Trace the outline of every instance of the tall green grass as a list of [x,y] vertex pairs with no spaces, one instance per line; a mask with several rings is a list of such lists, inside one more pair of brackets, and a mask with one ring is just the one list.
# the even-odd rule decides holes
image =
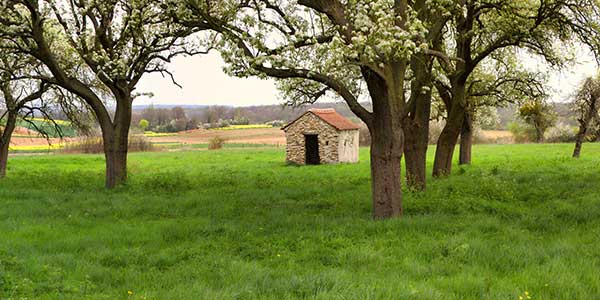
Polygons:
[[571,145],[497,145],[475,146],[473,167],[456,167],[451,178],[430,181],[427,192],[418,194],[406,192],[404,200],[406,215],[399,220],[371,221],[368,151],[361,150],[361,164],[297,167],[284,164],[284,151],[271,149],[130,154],[130,183],[111,192],[103,189],[103,160],[101,156],[66,155],[10,158],[9,177],[0,181],[0,299],[436,299],[517,299],[527,291],[532,299],[598,299],[600,292],[600,145],[586,145],[582,160],[569,159]]

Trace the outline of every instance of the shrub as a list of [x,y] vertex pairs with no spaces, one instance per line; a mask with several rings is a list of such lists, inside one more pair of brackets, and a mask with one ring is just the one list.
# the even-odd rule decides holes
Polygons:
[[511,122],[508,126],[510,131],[513,136],[515,143],[528,143],[536,141],[536,130],[532,126],[518,122]]
[[266,123],[264,124],[274,127],[279,128],[284,126],[286,122],[282,120],[274,120]]
[[222,149],[224,142],[225,144],[225,139],[218,136],[214,136],[209,142],[208,149],[211,150],[215,150]]
[[230,122],[231,125],[248,125],[250,124],[250,120],[248,118],[244,117],[240,117],[232,120]]
[[139,127],[142,131],[146,131],[150,124],[148,123],[150,122],[145,119],[141,119],[139,122],[138,127],[139,125]]
[[128,147],[129,151],[134,152],[147,152],[154,151],[156,150],[154,146],[150,140],[143,135],[131,135],[129,138],[129,143]]
[[215,127],[222,128],[227,127],[231,125],[229,121],[227,120],[219,119],[217,123],[217,126]]
[[539,143],[539,142],[543,142],[545,135],[546,130],[550,128],[555,125],[557,118],[557,113],[553,110],[553,106],[541,100],[538,99],[525,102],[519,109],[519,115],[522,120],[526,123],[533,127],[535,131],[535,141]]
[[[103,153],[104,150],[102,138],[95,136],[90,136],[74,142],[67,143],[61,152],[68,153],[75,153],[94,154]],[[131,135],[129,138],[128,152],[147,152],[156,150],[152,143],[143,135]]]

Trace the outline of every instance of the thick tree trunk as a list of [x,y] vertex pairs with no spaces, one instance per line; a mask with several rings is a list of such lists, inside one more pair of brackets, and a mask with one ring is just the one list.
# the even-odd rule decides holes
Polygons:
[[437,143],[433,171],[433,176],[435,177],[448,176],[451,172],[454,151],[461,131],[465,113],[465,85],[458,83],[453,85],[452,94],[452,106],[447,110],[449,111],[446,124],[441,133]]
[[390,76],[387,81],[377,73],[365,67],[361,68],[373,105],[373,112],[366,121],[371,135],[371,170],[373,213],[374,219],[382,219],[402,216],[401,163],[403,152],[404,133],[402,124],[403,120],[402,116],[404,100],[404,89],[402,88],[404,83],[405,65],[396,63],[392,68],[397,76]]
[[424,118],[420,120],[409,120],[404,123],[404,150],[406,170],[406,179],[408,187],[414,190],[421,191],[426,189],[426,159],[428,144],[429,118],[427,117],[425,122]]
[[451,124],[447,123],[442,132],[438,140],[437,145],[435,156],[433,174],[434,177],[440,177],[450,175],[452,166],[452,161],[454,152],[458,138],[460,134],[460,123],[456,124],[457,123]]
[[471,164],[472,153],[473,137],[473,121],[470,113],[465,113],[461,131],[460,136],[460,143],[459,164],[464,165]]
[[372,137],[371,152],[372,202],[373,200],[373,217],[376,219],[382,219],[396,217],[403,214],[402,205],[401,174],[402,145],[403,135],[401,130],[394,132],[388,129],[375,128],[371,133]]
[[105,155],[106,173],[105,184],[106,188],[110,189],[122,184],[126,181],[127,177],[127,146],[110,140],[107,142],[105,138],[104,147]]
[[110,189],[125,183],[127,176],[128,137],[131,120],[131,99],[125,97],[117,102],[117,108],[114,119],[114,124],[107,124],[101,125],[103,133],[103,139],[105,156],[106,172],[105,184],[106,188]]
[[10,143],[12,135],[16,126],[17,117],[16,113],[10,113],[9,111],[8,115],[6,125],[4,129],[0,138],[0,178],[6,177],[6,171],[8,160],[8,150]]
[[426,55],[416,55],[411,61],[411,67],[415,76],[411,83],[411,95],[409,113],[403,123],[404,141],[404,150],[406,170],[406,176],[407,184],[410,189],[420,191],[425,190],[426,186],[426,160],[428,144],[429,126],[431,107],[431,91],[432,87],[431,68],[431,58]]

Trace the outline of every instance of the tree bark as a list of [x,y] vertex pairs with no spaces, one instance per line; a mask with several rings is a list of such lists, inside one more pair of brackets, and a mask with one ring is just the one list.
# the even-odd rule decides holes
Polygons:
[[105,155],[106,173],[105,184],[106,188],[110,189],[122,184],[126,181],[127,177],[127,147],[122,145],[121,142],[118,142],[113,139],[107,139],[105,136],[104,141],[104,149]]
[[585,130],[582,130],[581,126],[577,135],[576,134],[576,139],[575,148],[573,153],[573,157],[575,158],[579,158],[581,153],[582,146],[585,136]]
[[373,219],[383,219],[401,216],[403,212],[402,207],[401,172],[401,162],[403,151],[404,134],[402,126],[403,120],[401,112],[404,98],[403,89],[400,88],[404,82],[404,73],[405,69],[402,65],[398,70],[399,77],[392,80],[385,80],[378,74],[367,68],[361,68],[373,103],[372,117],[367,124],[371,135],[371,148],[370,152],[371,162],[371,171],[373,214]]
[[117,108],[113,122],[108,124],[101,124],[105,156],[106,172],[105,184],[106,188],[111,189],[124,183],[127,179],[127,166],[128,144],[128,138],[131,121],[132,102],[129,96],[124,95],[117,102]]
[[373,209],[373,216],[376,220],[401,216],[403,212],[402,207],[401,172],[401,162],[403,149],[403,135],[402,130],[395,131],[390,128],[383,128],[375,126],[371,133],[372,137],[371,152],[370,151],[371,163],[372,193]]
[[461,131],[460,136],[460,146],[459,161],[459,165],[466,165],[471,164],[472,153],[473,137],[473,122],[471,114],[467,112],[465,113]]
[[4,178],[6,175],[6,171],[8,159],[8,155],[10,142],[12,135],[16,126],[17,114],[12,112],[7,113],[7,120],[6,125],[4,129],[0,138],[0,178]]
[[426,169],[427,141],[424,145],[420,140],[422,137],[410,129],[406,129],[404,148],[406,171],[406,176],[407,186],[411,189],[417,191],[422,191],[426,189]]
[[426,159],[429,140],[429,123],[431,110],[432,88],[432,80],[431,76],[432,62],[432,58],[426,55],[415,55],[411,60],[411,68],[415,76],[411,83],[411,91],[409,113],[403,123],[404,135],[404,150],[406,170],[406,179],[408,187],[413,190],[422,191],[426,189]]
[[453,83],[451,107],[448,108],[448,116],[446,124],[441,133],[437,143],[433,171],[433,177],[440,177],[450,175],[451,171],[454,151],[460,134],[466,111],[465,110],[465,85],[460,83],[454,85]]
[[585,118],[586,119],[579,119],[580,126],[578,132],[576,136],[575,147],[573,154],[574,159],[575,158],[579,158],[581,153],[582,145],[585,139],[587,133],[589,129],[589,125],[588,125],[593,118],[593,113],[588,113]]

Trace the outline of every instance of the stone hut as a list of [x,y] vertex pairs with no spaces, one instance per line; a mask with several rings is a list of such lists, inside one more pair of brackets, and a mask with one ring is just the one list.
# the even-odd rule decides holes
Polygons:
[[286,158],[287,162],[301,165],[310,164],[351,163],[356,163],[359,159],[359,126],[355,124],[332,109],[311,109],[282,128],[285,132],[287,142],[286,153]]

